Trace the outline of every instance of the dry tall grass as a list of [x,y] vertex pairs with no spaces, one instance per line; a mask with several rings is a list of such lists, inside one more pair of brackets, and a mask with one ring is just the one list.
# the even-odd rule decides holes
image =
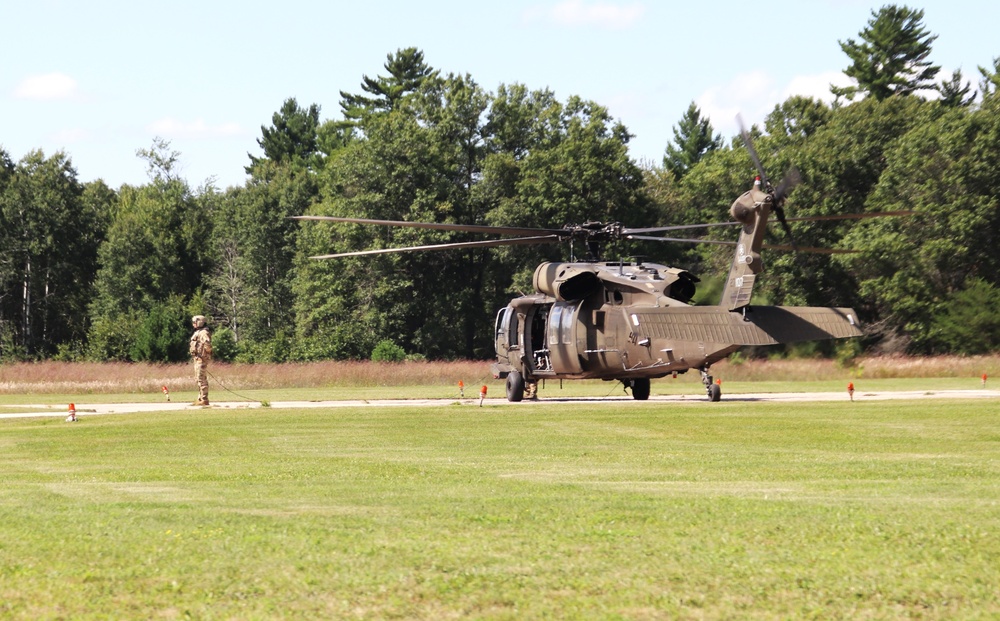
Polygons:
[[[488,361],[379,363],[326,361],[310,363],[266,364],[245,365],[216,363],[209,368],[212,374],[225,380],[226,385],[234,389],[302,388],[431,385],[453,386],[462,377],[471,385],[491,379]],[[191,390],[194,372],[189,364],[39,362],[0,365],[0,394],[78,393],[83,394],[157,392],[165,385],[172,392]],[[713,373],[730,381],[792,380],[808,381],[869,378],[885,378],[980,377],[985,373],[992,377],[1000,377],[1000,356],[953,357],[924,357],[884,356],[858,358],[852,368],[842,368],[831,360],[809,359],[779,360],[746,360],[738,364],[726,361],[713,366]]]
[[986,356],[953,356],[911,357],[896,355],[861,357],[855,359],[853,366],[843,367],[831,360],[811,359],[745,360],[737,365],[727,360],[712,367],[714,373],[731,381],[791,380],[808,381],[816,380],[910,378],[943,378],[960,377],[979,378],[985,373],[990,377],[998,377],[1000,373],[1000,355]]
[[[488,363],[480,361],[387,363],[323,361],[310,363],[256,364],[251,365],[215,363],[209,367],[210,374],[224,380],[226,385],[234,389],[260,389],[294,387],[306,388],[340,386],[453,385],[461,378],[484,381],[490,377]],[[187,364],[111,363],[73,363],[48,361],[35,363],[0,364],[0,394],[80,393],[84,394],[157,392],[165,385],[170,392],[191,390],[194,379],[192,366]]]

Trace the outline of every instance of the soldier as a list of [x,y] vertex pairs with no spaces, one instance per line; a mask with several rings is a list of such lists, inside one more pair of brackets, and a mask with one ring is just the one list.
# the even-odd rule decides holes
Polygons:
[[206,320],[203,315],[192,316],[192,325],[195,330],[190,340],[189,352],[193,359],[196,378],[199,390],[198,400],[193,405],[209,406],[208,392],[207,367],[212,355],[211,336],[206,326]]

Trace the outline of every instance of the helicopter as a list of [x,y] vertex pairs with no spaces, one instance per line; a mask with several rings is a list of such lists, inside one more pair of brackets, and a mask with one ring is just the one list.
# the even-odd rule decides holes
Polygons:
[[[649,400],[652,380],[697,369],[710,402],[721,400],[721,386],[710,373],[710,367],[741,348],[863,336],[855,310],[849,308],[752,305],[751,300],[756,279],[763,269],[761,253],[765,248],[831,253],[847,251],[764,244],[769,215],[775,214],[791,240],[788,222],[903,215],[909,212],[785,218],[783,204],[799,179],[794,169],[777,187],[770,183],[745,130],[741,132],[758,174],[751,189],[739,196],[729,209],[733,222],[639,228],[629,228],[617,222],[588,222],[556,228],[452,224],[325,216],[293,216],[297,219],[453,231],[508,236],[498,239],[354,251],[310,257],[316,259],[391,253],[563,242],[586,247],[586,260],[563,262],[544,262],[533,271],[533,292],[513,299],[496,314],[494,325],[495,360],[490,367],[494,378],[505,380],[506,398],[513,402],[536,398],[539,380],[597,379],[623,382],[635,400]],[[691,304],[699,279],[687,270],[639,260],[611,261],[601,258],[601,248],[620,239],[729,244],[736,247],[720,302],[713,306]],[[707,226],[739,226],[740,232],[736,242],[666,237],[653,234]]]

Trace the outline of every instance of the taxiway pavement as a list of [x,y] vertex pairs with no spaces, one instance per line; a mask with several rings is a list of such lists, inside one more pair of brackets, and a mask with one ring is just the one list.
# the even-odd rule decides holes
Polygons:
[[[238,401],[220,401],[206,407],[184,402],[110,403],[74,403],[78,419],[96,415],[163,412],[190,410],[223,410],[254,409],[264,407],[260,402]],[[268,407],[278,409],[293,408],[448,407],[460,406],[480,407],[480,398],[470,398],[374,400],[322,400],[269,402]],[[568,404],[586,402],[613,402],[620,405],[633,404],[638,407],[654,404],[703,403],[709,405],[705,395],[654,395],[647,401],[636,401],[628,396],[600,397],[556,397],[543,396],[537,401],[508,402],[505,398],[485,398],[482,407],[521,407],[540,404]],[[931,390],[927,391],[857,391],[852,400],[857,403],[891,400],[953,399],[985,399],[1000,400],[1000,390]],[[762,393],[724,394],[721,402],[798,402],[851,401],[850,396],[845,392]],[[10,413],[0,414],[0,419],[50,417],[68,417],[68,406],[20,404],[2,406]]]

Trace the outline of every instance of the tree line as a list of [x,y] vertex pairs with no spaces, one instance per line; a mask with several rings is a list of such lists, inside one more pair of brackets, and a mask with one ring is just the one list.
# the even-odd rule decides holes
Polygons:
[[[31,152],[16,163],[0,148],[0,360],[62,359],[171,361],[185,358],[190,315],[209,315],[218,357],[247,362],[369,358],[376,349],[430,359],[491,357],[494,313],[515,295],[531,291],[531,271],[542,260],[565,260],[565,247],[515,246],[313,260],[311,256],[344,251],[472,240],[468,233],[292,221],[294,215],[329,215],[394,220],[545,227],[599,220],[635,227],[724,221],[730,203],[752,184],[756,169],[739,137],[723,140],[693,102],[676,126],[661,162],[637,162],[628,156],[629,130],[596,102],[512,83],[487,92],[469,75],[445,74],[427,64],[420,49],[408,48],[388,54],[383,76],[363,77],[359,93],[341,92],[339,118],[321,119],[321,107],[287,99],[257,140],[262,156],[249,155],[246,184],[221,190],[210,184],[195,189],[176,173],[181,156],[162,138],[136,153],[148,164],[148,184],[110,188],[102,180],[81,183],[67,153]],[[849,253],[768,252],[759,292],[768,303],[855,306],[866,325],[863,347],[915,353],[981,353],[1000,349],[998,270],[1000,229],[1000,58],[979,70],[978,89],[959,72],[941,81],[930,56],[935,37],[923,25],[923,11],[890,4],[875,12],[857,39],[841,40],[853,86],[833,89],[834,103],[796,96],[780,103],[751,134],[763,165],[775,179],[794,168],[801,179],[785,206],[789,216],[822,216],[906,210],[914,215],[894,218],[792,222],[795,246],[847,249]],[[700,303],[715,303],[731,253],[716,246],[645,243],[611,249],[620,256],[640,255],[694,270],[703,277]],[[789,244],[780,229],[772,226],[773,243]],[[725,239],[726,232],[711,228],[709,238]]]

